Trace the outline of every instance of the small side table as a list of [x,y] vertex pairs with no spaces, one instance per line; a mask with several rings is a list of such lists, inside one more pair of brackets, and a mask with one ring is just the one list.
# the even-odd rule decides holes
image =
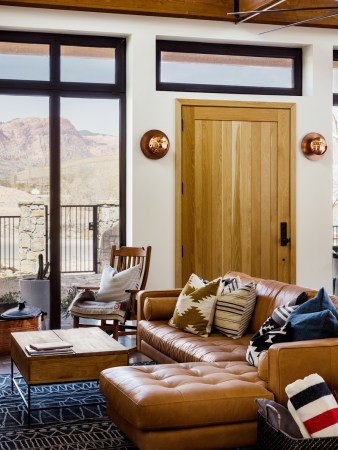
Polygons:
[[41,330],[41,316],[31,318],[23,319],[0,319],[0,355],[5,355],[11,353],[11,333],[13,332],[36,331]]

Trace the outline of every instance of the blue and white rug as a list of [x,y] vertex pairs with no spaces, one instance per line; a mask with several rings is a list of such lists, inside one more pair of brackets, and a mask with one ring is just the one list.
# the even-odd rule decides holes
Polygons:
[[[11,388],[10,375],[0,376],[0,450],[43,450],[47,449],[54,450],[97,450],[101,449],[108,450],[137,450],[135,446],[127,439],[107,416],[104,400],[100,393],[97,382],[89,382],[42,386],[31,388],[32,408],[49,408],[41,411],[33,411],[31,417],[31,426],[28,428],[26,409],[20,396],[15,388],[13,394]],[[24,381],[20,382],[24,391],[27,391]],[[89,406],[85,404],[103,402],[104,403]],[[55,408],[62,405],[64,408]]]
[[[107,416],[104,399],[96,382],[88,382],[31,387],[32,408],[48,408],[43,410],[33,411],[31,415],[31,424],[28,428],[26,408],[15,386],[12,394],[10,375],[2,375],[0,379],[0,450],[137,450],[133,443],[123,434]],[[28,393],[26,385],[22,379],[20,385],[24,392]],[[100,403],[99,404],[89,406],[88,403]],[[255,450],[253,447],[245,450]],[[64,406],[58,409],[57,406]]]

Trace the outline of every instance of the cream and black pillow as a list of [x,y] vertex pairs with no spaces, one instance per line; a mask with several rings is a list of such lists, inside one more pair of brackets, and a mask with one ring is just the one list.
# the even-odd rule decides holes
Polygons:
[[225,288],[223,295],[218,296],[217,298],[214,322],[214,327],[223,334],[234,339],[242,337],[248,326],[255,306],[256,298],[256,291],[254,282],[249,282],[249,283],[242,285],[236,290],[230,292],[230,289]]
[[100,283],[100,287],[96,295],[96,300],[101,302],[120,301],[118,302],[129,300],[130,296],[129,290],[133,290],[138,289],[140,281],[141,271],[141,265],[136,265],[120,272],[108,265],[103,270]]
[[220,279],[211,282],[206,284],[196,275],[192,274],[182,291],[177,301],[173,317],[169,320],[169,325],[175,327],[193,334],[199,335],[203,337],[207,337],[211,330],[214,317],[216,300],[217,299],[216,295],[219,287]]

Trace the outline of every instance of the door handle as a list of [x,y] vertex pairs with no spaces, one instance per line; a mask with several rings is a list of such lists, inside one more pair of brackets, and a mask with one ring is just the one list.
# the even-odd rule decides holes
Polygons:
[[288,239],[287,236],[287,222],[281,222],[280,225],[280,237],[281,235],[280,241],[280,245],[283,246],[287,246],[287,245],[290,241],[289,237]]

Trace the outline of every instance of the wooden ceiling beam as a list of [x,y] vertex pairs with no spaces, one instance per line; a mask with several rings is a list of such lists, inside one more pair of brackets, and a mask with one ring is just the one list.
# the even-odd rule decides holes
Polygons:
[[227,15],[227,11],[233,11],[233,0],[172,0],[168,1],[158,0],[10,0],[1,1],[1,5],[28,7],[51,8],[56,9],[77,10],[110,13],[116,13],[144,15],[175,17],[225,21],[233,21],[234,19]]
[[[320,16],[325,14],[325,10],[316,11],[315,8],[319,6],[327,6],[336,7],[338,6],[338,2],[334,0],[327,0],[320,2],[316,0],[287,0],[281,4],[281,8],[291,9],[291,11],[271,13],[263,13],[253,19],[250,23],[272,24],[279,25],[285,25]],[[322,20],[318,20],[303,24],[302,26],[338,29],[338,16],[333,16]],[[312,10],[302,11],[292,11],[292,8],[303,8],[301,7],[313,8]],[[327,14],[335,12],[331,10],[327,10]],[[279,5],[275,8],[278,9]]]
[[252,0],[239,0],[239,11],[248,11],[266,9],[276,3],[276,1],[258,0],[260,1]]
[[[278,6],[283,3],[285,2],[285,0],[265,1],[260,1],[256,2],[247,0],[242,0],[242,3],[240,0],[239,4],[240,8],[239,7],[239,12],[247,11],[251,12],[246,16],[243,16],[238,18],[235,23],[239,23],[244,22],[251,20],[259,15],[261,10],[266,9],[272,9],[276,6]],[[258,11],[253,13],[252,12],[252,11]]]
[[[89,11],[108,13],[134,14],[141,15],[199,19],[208,20],[225,21],[236,22],[236,16],[226,14],[234,11],[235,0],[172,0],[168,1],[160,0],[1,0],[0,5],[5,5],[21,7],[27,7],[48,8],[68,10]],[[290,12],[262,13],[257,15],[250,20],[250,23],[255,23],[284,25],[309,18],[314,16],[317,13],[313,11],[288,11]],[[245,10],[253,10],[259,8],[261,9],[270,7],[276,1],[258,0],[238,0],[240,11]],[[319,5],[317,0],[286,0],[280,5],[284,8],[309,7],[315,7]],[[338,28],[338,16],[318,21],[310,22],[304,26],[332,28]],[[325,0],[325,6],[338,6],[337,1],[331,0]]]

